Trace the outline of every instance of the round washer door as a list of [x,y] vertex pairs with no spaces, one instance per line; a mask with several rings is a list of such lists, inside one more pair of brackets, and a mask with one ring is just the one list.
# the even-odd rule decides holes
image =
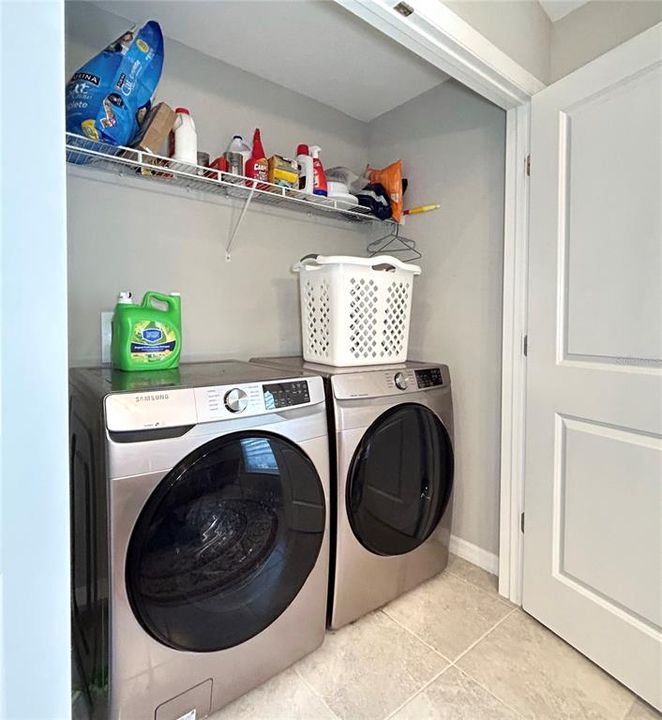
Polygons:
[[300,591],[317,560],[322,543],[325,521],[325,500],[321,480],[311,460],[299,447],[282,437],[262,432],[242,432],[220,437],[195,450],[168,473],[149,497],[136,522],[129,544],[126,565],[126,585],[133,612],[145,630],[161,643],[181,651],[208,652],[234,647],[259,633],[279,617]]
[[354,454],[347,478],[346,508],[351,526],[356,537],[367,550],[380,555],[398,555],[412,551],[426,540],[437,526],[449,502],[453,480],[453,452],[449,435],[439,418],[428,408],[418,404],[406,403],[390,409],[381,415],[366,431]]

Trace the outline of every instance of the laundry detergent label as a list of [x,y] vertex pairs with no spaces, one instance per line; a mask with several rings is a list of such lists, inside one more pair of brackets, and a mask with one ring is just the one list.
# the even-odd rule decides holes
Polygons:
[[173,328],[167,323],[151,321],[142,321],[134,324],[130,344],[131,359],[139,363],[147,364],[163,360],[176,350],[177,344],[177,337]]

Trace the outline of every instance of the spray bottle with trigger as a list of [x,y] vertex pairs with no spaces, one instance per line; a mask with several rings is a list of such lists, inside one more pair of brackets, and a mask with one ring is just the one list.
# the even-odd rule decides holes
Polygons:
[[310,146],[310,154],[312,155],[313,163],[313,175],[314,179],[313,184],[313,194],[321,196],[327,196],[327,181],[324,169],[319,156],[321,149],[319,146]]

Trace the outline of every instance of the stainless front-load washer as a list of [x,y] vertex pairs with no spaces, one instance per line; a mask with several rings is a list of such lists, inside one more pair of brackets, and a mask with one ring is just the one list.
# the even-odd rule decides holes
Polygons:
[[447,566],[450,535],[454,462],[452,441],[453,421],[450,375],[447,365],[411,362],[399,365],[356,368],[336,368],[306,363],[299,357],[284,358],[256,358],[251,361],[293,371],[302,369],[324,376],[333,431],[329,433],[334,467],[332,554],[329,617],[330,627],[337,628],[386,603],[443,570]]
[[78,369],[71,372],[71,411],[73,602],[74,648],[96,716],[127,720],[199,720],[272,676],[322,644],[325,628],[328,573],[328,498],[329,486],[327,422],[322,379],[293,371],[281,371],[232,361],[185,365],[176,371],[117,373],[101,369]]

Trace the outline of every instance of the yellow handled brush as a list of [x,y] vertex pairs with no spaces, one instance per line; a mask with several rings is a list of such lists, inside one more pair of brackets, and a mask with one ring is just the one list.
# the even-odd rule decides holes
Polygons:
[[412,215],[417,214],[424,213],[436,210],[440,208],[440,204],[430,204],[416,207],[409,209],[404,210],[404,215]]

